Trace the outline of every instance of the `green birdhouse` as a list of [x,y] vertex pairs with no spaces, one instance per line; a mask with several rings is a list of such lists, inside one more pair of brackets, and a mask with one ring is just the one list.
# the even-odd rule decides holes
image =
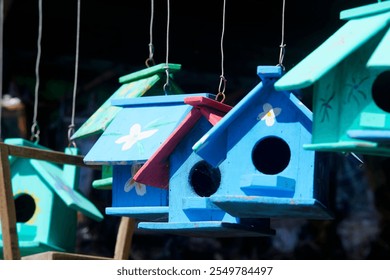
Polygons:
[[313,86],[313,128],[312,143],[303,146],[307,149],[320,151],[351,152],[373,155],[390,156],[390,100],[389,96],[390,86],[390,1],[386,1],[343,11],[340,13],[340,18],[347,21],[343,26],[313,52],[275,83],[275,89],[280,90],[289,90],[300,89]]
[[[78,168],[73,165],[65,165],[61,167],[56,164],[40,160],[10,156],[11,180],[16,212],[17,229],[20,251],[22,256],[34,254],[47,251],[57,251],[72,252],[75,250],[76,240],[77,210],[91,218],[98,221],[102,220],[103,216],[93,203],[76,190],[79,178],[78,173]],[[5,143],[10,145],[21,146],[39,149],[49,150],[43,146],[21,139],[6,139]],[[66,148],[65,154],[77,155],[77,148]],[[3,246],[1,228],[0,231],[0,243],[1,253]]]
[[[164,95],[164,85],[166,82],[166,74],[167,64],[159,64],[127,75],[126,75],[119,78],[120,87],[110,98],[106,100],[94,114],[76,131],[72,137],[73,140],[103,133],[121,109],[123,107],[111,105],[111,100],[134,98],[144,96]],[[97,189],[112,189],[112,169],[110,165],[109,167],[104,167],[102,174],[102,179],[94,181],[92,185]],[[169,83],[169,94],[178,94],[183,92],[177,84],[171,80]],[[181,65],[177,64],[168,64],[169,73],[173,74],[181,69]],[[172,75],[169,77],[172,79]]]

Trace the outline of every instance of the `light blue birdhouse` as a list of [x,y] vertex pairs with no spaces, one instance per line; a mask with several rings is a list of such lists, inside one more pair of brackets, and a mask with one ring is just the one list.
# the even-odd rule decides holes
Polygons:
[[[10,156],[11,180],[15,204],[17,224],[17,231],[19,242],[20,251],[22,256],[29,255],[46,251],[57,251],[74,252],[76,243],[77,210],[81,212],[85,215],[95,220],[99,221],[103,219],[103,215],[99,211],[88,199],[78,192],[77,185],[79,180],[77,167],[72,165],[64,165],[62,168],[57,165],[46,161]],[[28,147],[39,149],[48,149],[37,144],[21,139],[6,139],[5,144]],[[77,155],[77,148],[66,148],[65,154]],[[4,247],[0,236],[0,248]]]
[[222,120],[211,129],[193,146],[193,151],[214,167],[224,171],[221,175],[221,181],[220,190],[210,197],[211,202],[235,217],[246,218],[262,218],[267,217],[325,219],[329,219],[327,191],[328,170],[326,153],[320,154],[302,149],[303,144],[311,142],[312,113],[290,92],[277,92],[274,88],[274,83],[282,74],[282,69],[277,66],[263,66],[258,68],[258,74],[262,81],[237,104]]
[[155,188],[134,181],[133,176],[137,171],[153,154],[188,114],[192,107],[184,102],[184,98],[190,96],[209,96],[205,94],[194,94],[155,96],[113,100],[112,105],[123,107],[115,117],[95,144],[84,158],[85,164],[111,165],[113,168],[112,207],[107,207],[105,212],[109,215],[127,216],[143,220],[166,220],[168,215],[168,187],[162,188]]
[[195,236],[211,236],[215,237],[240,236],[261,236],[270,235],[274,233],[270,228],[270,219],[240,219],[230,215],[212,203],[210,197],[219,192],[220,185],[224,183],[224,175],[227,171],[223,169],[213,167],[192,151],[192,145],[198,140],[229,111],[231,107],[208,98],[202,97],[191,97],[185,99],[185,103],[192,105],[193,109],[177,128],[135,175],[134,179],[138,182],[161,188],[169,185],[169,217],[168,222],[142,222],[138,224],[139,229],[156,232]]
[[313,85],[313,135],[311,143],[305,144],[305,148],[318,151],[353,152],[371,155],[390,156],[390,100],[389,96],[390,80],[390,2],[386,1],[353,9],[341,11],[340,19],[348,21],[327,40],[274,84],[277,90],[289,90],[305,88]]

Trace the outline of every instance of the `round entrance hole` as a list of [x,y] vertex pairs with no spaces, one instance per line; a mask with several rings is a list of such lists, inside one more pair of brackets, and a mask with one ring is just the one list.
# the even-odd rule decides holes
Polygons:
[[14,201],[15,205],[16,217],[17,222],[21,222],[22,223],[26,222],[32,218],[34,214],[36,209],[36,205],[34,200],[33,197],[28,194],[20,194],[15,197]]
[[288,144],[282,139],[278,137],[273,136],[264,138],[257,142],[252,152],[252,160],[257,170],[265,174],[270,175],[274,175],[279,173],[285,169],[288,165],[290,161],[291,156],[291,152]]
[[387,112],[390,112],[390,97],[389,99],[390,91],[390,71],[386,71],[382,73],[375,79],[375,80],[372,87],[372,96],[375,103],[379,108]]
[[189,180],[190,184],[195,192],[197,194],[202,197],[208,197],[215,193],[218,189],[220,185],[221,179],[221,174],[219,168],[215,168],[213,167],[205,161],[200,161],[193,166],[190,172],[189,176]]

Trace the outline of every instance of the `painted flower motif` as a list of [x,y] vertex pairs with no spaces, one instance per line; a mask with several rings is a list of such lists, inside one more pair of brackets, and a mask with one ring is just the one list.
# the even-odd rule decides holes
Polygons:
[[273,108],[271,104],[267,103],[266,102],[263,106],[263,112],[258,115],[257,119],[265,122],[267,126],[272,126],[274,125],[276,116],[277,116],[281,113],[282,109],[278,107],[274,108]]
[[134,144],[143,139],[150,137],[158,131],[157,129],[153,129],[144,131],[141,131],[141,125],[137,123],[130,128],[130,131],[128,135],[123,136],[119,138],[114,142],[117,144],[121,144],[123,143],[122,149],[120,150],[124,151],[130,149]]
[[133,164],[131,168],[131,178],[129,178],[125,184],[124,189],[125,192],[129,192],[133,189],[135,189],[137,195],[140,196],[144,196],[146,193],[146,185],[141,183],[136,182],[133,178],[133,177],[136,173],[142,166],[141,164]]

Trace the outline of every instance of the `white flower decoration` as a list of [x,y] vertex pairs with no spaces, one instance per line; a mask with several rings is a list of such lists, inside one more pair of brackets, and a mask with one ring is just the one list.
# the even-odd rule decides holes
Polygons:
[[267,126],[272,126],[274,125],[276,116],[277,116],[281,113],[282,109],[277,107],[275,108],[273,108],[271,104],[267,103],[266,102],[263,106],[263,112],[258,115],[257,119],[265,122]]
[[145,131],[141,131],[141,125],[137,123],[130,128],[130,131],[128,135],[123,136],[119,138],[115,141],[116,144],[120,144],[124,143],[122,147],[122,151],[130,149],[134,144],[143,139],[150,137],[158,131],[159,130],[155,129]]
[[134,188],[138,196],[143,196],[145,195],[147,191],[146,189],[146,185],[141,183],[136,182],[133,178],[133,177],[136,173],[142,166],[141,164],[133,164],[131,168],[131,178],[127,180],[126,184],[125,182],[124,190],[125,192],[129,192]]

